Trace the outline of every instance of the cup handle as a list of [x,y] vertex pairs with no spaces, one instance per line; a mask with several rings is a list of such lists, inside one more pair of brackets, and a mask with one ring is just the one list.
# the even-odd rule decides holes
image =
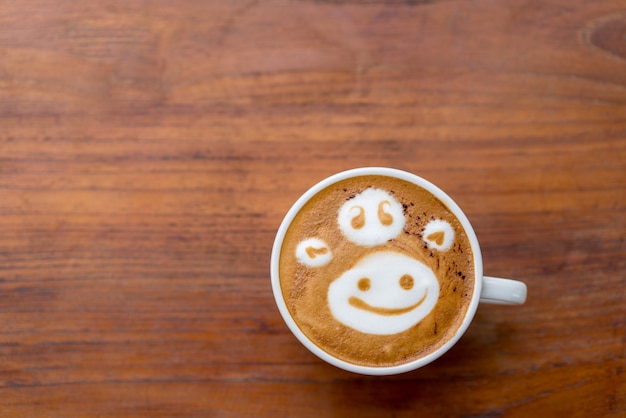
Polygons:
[[527,287],[525,283],[515,280],[483,276],[483,284],[480,299],[480,303],[507,305],[521,305],[525,303],[527,295]]

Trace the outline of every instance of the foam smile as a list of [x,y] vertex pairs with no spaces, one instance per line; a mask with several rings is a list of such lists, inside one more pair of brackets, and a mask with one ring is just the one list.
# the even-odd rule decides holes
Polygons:
[[396,315],[401,315],[409,312],[415,309],[419,306],[425,301],[428,294],[427,290],[423,297],[415,304],[408,307],[402,308],[390,308],[378,307],[370,305],[361,299],[353,296],[349,298],[348,303],[354,307],[367,311],[381,315],[387,315],[385,316]]

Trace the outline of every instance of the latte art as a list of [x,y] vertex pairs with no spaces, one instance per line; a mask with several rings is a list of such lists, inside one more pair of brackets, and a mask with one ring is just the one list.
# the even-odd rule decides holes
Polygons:
[[332,259],[332,253],[325,242],[317,238],[310,238],[301,242],[296,249],[296,257],[299,262],[311,267],[318,267],[326,264]]
[[402,206],[386,191],[378,189],[369,188],[363,192],[347,201],[339,211],[337,220],[339,227],[346,238],[356,244],[369,247],[381,244],[393,238],[399,234],[404,226],[405,220],[402,210]]
[[448,251],[454,242],[454,231],[450,223],[437,219],[428,223],[424,229],[423,237],[429,247],[441,251]]
[[331,312],[338,321],[362,333],[381,335],[389,335],[404,331],[415,325],[429,313],[436,304],[439,294],[439,284],[435,275],[428,266],[408,256],[393,252],[386,251],[371,254],[360,261],[351,269],[347,271],[331,284],[328,291],[328,300]]
[[279,270],[281,289],[288,310],[299,328],[312,342],[331,355],[351,363],[370,366],[387,366],[405,363],[435,351],[454,335],[461,323],[471,299],[474,284],[473,257],[470,244],[459,222],[447,207],[428,191],[414,184],[392,177],[369,175],[342,180],[316,193],[295,215],[285,235],[280,253]]

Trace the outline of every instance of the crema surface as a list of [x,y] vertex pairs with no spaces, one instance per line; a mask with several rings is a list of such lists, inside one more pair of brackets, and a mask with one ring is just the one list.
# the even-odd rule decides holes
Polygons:
[[280,252],[279,273],[282,292],[290,313],[298,326],[311,341],[330,354],[350,363],[375,367],[399,365],[419,358],[436,350],[454,335],[462,322],[471,299],[475,281],[473,257],[469,241],[460,223],[447,207],[428,191],[412,183],[391,177],[372,175],[347,179],[334,184],[319,192],[302,207],[288,229]]

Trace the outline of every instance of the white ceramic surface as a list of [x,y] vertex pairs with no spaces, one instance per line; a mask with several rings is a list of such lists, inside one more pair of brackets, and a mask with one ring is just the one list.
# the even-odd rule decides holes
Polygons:
[[[460,208],[449,196],[436,186],[423,178],[408,172],[390,168],[378,167],[364,167],[341,172],[324,179],[305,192],[288,211],[277,232],[271,256],[271,282],[276,303],[283,318],[295,337],[316,356],[335,366],[351,372],[368,375],[389,375],[407,372],[429,364],[449,350],[467,330],[475,315],[479,302],[494,304],[519,305],[525,303],[527,291],[526,285],[520,281],[483,276],[483,263],[479,244],[470,222]],[[308,338],[300,329],[291,316],[283,298],[279,277],[279,262],[280,252],[287,229],[295,216],[307,201],[317,193],[330,185],[348,178],[367,175],[391,176],[410,182],[427,190],[437,197],[459,220],[466,233],[471,245],[474,259],[475,286],[466,316],[454,336],[436,351],[416,360],[400,365],[385,367],[371,367],[352,364],[331,355],[312,342]]]

